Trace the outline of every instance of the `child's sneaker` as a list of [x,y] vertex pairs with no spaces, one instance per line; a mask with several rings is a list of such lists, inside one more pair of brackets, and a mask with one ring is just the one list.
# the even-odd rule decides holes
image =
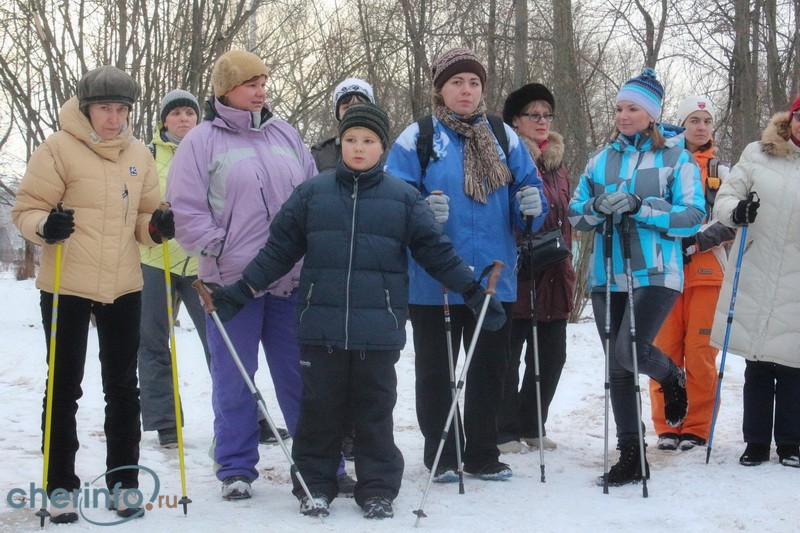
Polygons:
[[244,476],[231,476],[223,479],[222,492],[222,498],[229,501],[247,499],[251,498],[251,480]]
[[339,495],[346,498],[354,498],[354,491],[356,483],[356,480],[346,473],[344,473],[337,477],[337,483]]
[[[278,439],[270,427],[265,418],[259,421],[260,432],[259,437],[259,443],[264,444],[273,445],[278,443]],[[290,438],[289,432],[283,428],[276,428],[281,439],[281,440],[285,441]]]
[[493,481],[498,480],[505,480],[511,478],[513,474],[508,464],[497,461],[493,461],[481,467],[473,468],[465,465],[464,470],[469,473],[483,480],[489,480]]
[[304,494],[300,497],[300,513],[307,516],[329,516],[329,500],[327,495],[320,493],[312,493],[313,500],[309,500],[308,496]]
[[169,428],[159,429],[157,432],[160,446],[167,449],[173,449],[178,447],[178,440],[177,429],[173,427],[174,428]]
[[393,513],[392,503],[391,499],[385,496],[378,495],[367,498],[363,506],[364,518],[374,519],[393,518]]
[[800,446],[796,445],[787,445],[784,444],[776,446],[780,464],[786,466],[797,468],[800,468]]
[[680,449],[685,451],[697,447],[704,446],[706,443],[706,439],[693,434],[687,434],[681,434],[681,440],[679,445]]
[[557,444],[546,436],[542,438],[534,437],[527,438],[523,438],[523,441],[534,450],[539,450],[540,445],[544,447],[542,449],[551,451],[557,449]]
[[659,435],[657,443],[657,448],[660,450],[677,450],[680,442],[680,435],[673,433],[663,433]]
[[72,497],[64,506],[60,505],[56,507],[51,500],[49,507],[50,522],[54,524],[65,524],[74,523],[79,520],[79,511]]
[[506,442],[497,445],[498,451],[502,454],[507,454],[520,453],[522,450],[522,443],[518,440],[514,440]]

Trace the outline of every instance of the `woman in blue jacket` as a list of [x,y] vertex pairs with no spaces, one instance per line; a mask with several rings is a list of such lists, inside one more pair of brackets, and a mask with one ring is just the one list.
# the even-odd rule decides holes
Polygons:
[[[684,149],[682,136],[666,130],[656,122],[661,113],[663,89],[653,70],[646,67],[641,75],[626,82],[617,95],[615,114],[616,130],[612,142],[591,155],[570,203],[570,220],[577,231],[597,230],[589,282],[596,325],[600,336],[604,335],[606,310],[605,293],[607,285],[602,234],[604,222],[610,216],[614,223],[611,290],[609,371],[610,375],[610,396],[617,432],[620,461],[609,470],[609,485],[621,485],[642,479],[637,414],[633,355],[630,331],[630,318],[620,225],[629,223],[638,369],[661,384],[665,402],[665,418],[672,427],[679,426],[688,411],[684,372],[652,343],[683,287],[683,261],[681,239],[697,232],[705,215],[705,203],[699,169],[689,152]],[[646,462],[645,478],[650,476]]]
[[[497,258],[507,264],[497,285],[497,295],[508,313],[516,297],[516,245],[512,228],[524,229],[523,215],[534,216],[534,230],[539,228],[548,209],[540,190],[541,181],[528,151],[510,127],[503,126],[508,142],[507,157],[490,126],[483,97],[487,72],[473,51],[465,48],[455,48],[444,53],[434,61],[431,70],[434,89],[432,152],[428,166],[423,170],[417,150],[420,134],[419,123],[412,124],[396,140],[387,158],[387,172],[412,184],[425,196],[458,254],[475,270],[481,270]],[[445,329],[442,286],[412,260],[409,270],[410,285],[409,314],[413,328],[415,353],[417,417],[425,440],[424,461],[428,469],[432,467],[451,403],[451,393]],[[481,332],[466,380],[464,426],[466,441],[464,452],[464,470],[483,479],[505,479],[512,475],[509,466],[498,461],[496,414],[502,395],[502,385],[509,355],[509,322],[495,333]],[[475,332],[476,320],[458,295],[450,295],[453,353],[458,354],[462,336],[467,345]],[[438,482],[457,482],[458,463],[452,427],[434,478]]]

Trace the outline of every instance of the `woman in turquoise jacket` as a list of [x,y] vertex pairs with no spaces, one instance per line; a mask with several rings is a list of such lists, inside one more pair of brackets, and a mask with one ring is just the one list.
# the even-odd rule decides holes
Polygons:
[[[684,372],[652,343],[683,287],[683,260],[680,238],[692,235],[697,231],[705,215],[705,203],[699,169],[689,152],[683,148],[682,136],[666,130],[656,122],[661,113],[663,89],[653,70],[646,67],[641,74],[625,83],[617,95],[615,113],[616,131],[613,141],[590,156],[570,204],[570,220],[577,231],[597,230],[590,272],[593,310],[598,331],[604,337],[606,308],[606,279],[603,235],[604,223],[609,217],[613,221],[610,326],[610,351],[609,355],[610,395],[616,425],[620,460],[608,472],[609,485],[621,485],[642,479],[636,403],[636,377],[632,374],[633,362],[626,274],[622,253],[621,225],[629,227],[638,370],[660,383],[664,393],[666,421],[673,426],[679,426],[688,411]],[[645,461],[646,477],[650,474]]]
[[[487,72],[474,53],[466,48],[455,48],[444,53],[433,62],[432,71],[434,113],[430,160],[426,168],[422,168],[418,151],[423,148],[418,123],[411,124],[397,139],[387,159],[387,172],[412,184],[423,193],[458,254],[477,272],[498,259],[507,264],[497,284],[497,296],[508,314],[516,296],[516,247],[513,228],[524,229],[523,215],[532,215],[534,229],[539,229],[548,210],[537,170],[527,150],[510,127],[501,125],[500,136],[508,138],[507,148],[501,145],[488,121],[483,96]],[[411,260],[409,270],[410,285],[409,312],[413,328],[415,354],[417,416],[425,439],[424,460],[426,467],[432,468],[451,402],[451,392],[445,330],[442,285]],[[496,414],[502,395],[502,385],[509,355],[509,322],[497,332],[481,331],[466,381],[464,427],[465,433],[464,470],[482,479],[504,479],[511,476],[510,467],[498,461]],[[476,320],[459,295],[451,294],[449,298],[452,327],[453,354],[458,354],[462,336],[467,346],[475,331]],[[434,478],[440,482],[457,481],[457,457],[452,427]]]

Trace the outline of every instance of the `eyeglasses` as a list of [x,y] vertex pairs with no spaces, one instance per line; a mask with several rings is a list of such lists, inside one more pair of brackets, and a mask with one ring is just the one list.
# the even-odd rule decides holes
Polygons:
[[551,113],[544,114],[534,113],[520,113],[520,116],[523,116],[536,123],[541,122],[539,121],[543,120],[547,122],[552,122],[556,116]]

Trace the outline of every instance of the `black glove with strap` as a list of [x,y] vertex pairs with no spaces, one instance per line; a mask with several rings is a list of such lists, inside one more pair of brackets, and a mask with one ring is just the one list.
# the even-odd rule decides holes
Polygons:
[[746,199],[740,201],[735,208],[732,214],[732,219],[733,223],[739,226],[744,226],[754,222],[757,216],[757,211],[760,205],[760,200],[754,191],[749,193]]
[[[495,294],[491,294],[490,298],[490,302],[481,328],[493,332],[502,328],[506,321],[506,315],[501,303]],[[486,297],[483,286],[477,281],[473,281],[462,294],[465,304],[477,317],[481,311],[483,303]]]
[[214,283],[204,283],[213,300],[216,307],[216,313],[222,322],[227,322],[237,314],[249,303],[253,300],[254,296],[253,291],[244,280],[240,280],[233,284],[224,286]]
[[151,238],[158,243],[174,238],[175,232],[174,213],[168,208],[163,209],[159,208],[153,212],[148,228]]
[[66,240],[74,231],[74,209],[68,209],[64,210],[62,205],[59,201],[56,208],[52,209],[45,222],[42,228],[42,232],[37,234],[48,244],[54,244],[57,242]]

